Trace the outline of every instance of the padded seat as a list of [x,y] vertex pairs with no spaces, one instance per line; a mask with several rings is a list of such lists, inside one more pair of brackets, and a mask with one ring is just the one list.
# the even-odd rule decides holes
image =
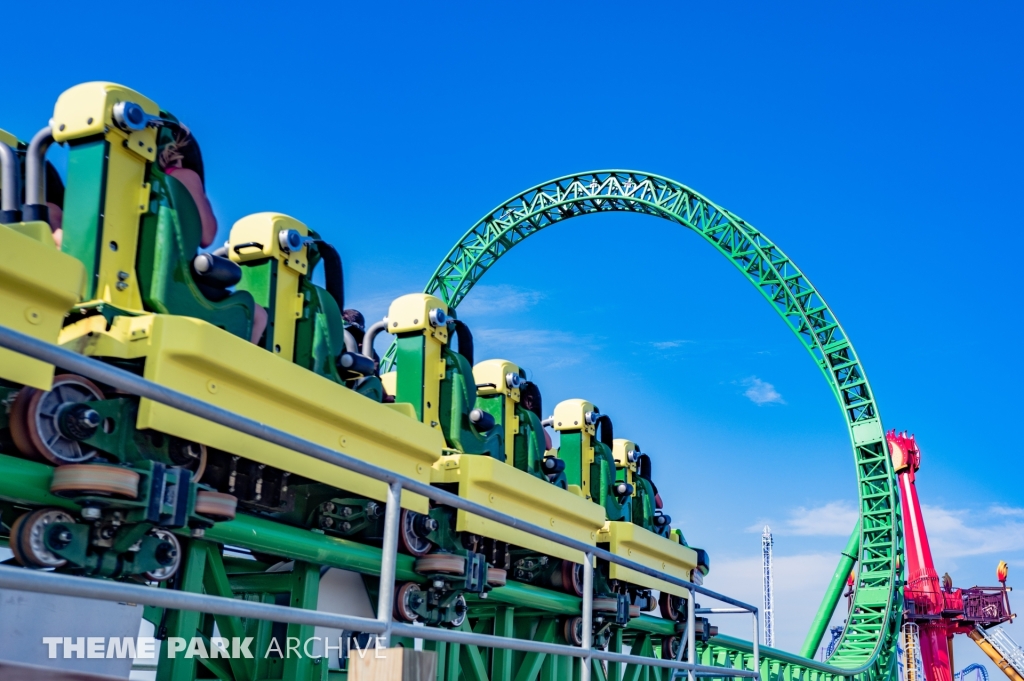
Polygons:
[[439,401],[440,424],[446,439],[450,446],[468,454],[478,454],[490,456],[501,461],[506,460],[497,427],[485,432],[480,431],[469,421],[469,415],[476,405],[476,390],[471,363],[462,353],[445,348],[443,354],[447,366],[445,380],[441,382]]
[[197,281],[193,263],[200,244],[202,229],[199,212],[187,188],[172,176],[167,175],[154,168],[151,174],[153,201],[150,212],[144,216],[140,235],[137,267],[142,297],[146,308],[155,312],[201,319],[247,340],[251,337],[255,304],[252,295],[246,291],[228,292],[221,282]]

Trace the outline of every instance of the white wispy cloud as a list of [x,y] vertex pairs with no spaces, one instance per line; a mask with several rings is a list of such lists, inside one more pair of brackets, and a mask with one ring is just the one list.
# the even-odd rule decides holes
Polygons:
[[856,524],[858,517],[858,511],[853,505],[843,501],[834,501],[818,507],[812,508],[800,507],[792,511],[785,524],[786,529],[790,534],[806,536],[837,536],[848,537]]
[[765,381],[755,376],[750,376],[739,383],[747,389],[742,394],[759,406],[767,404],[786,404],[782,396],[771,383]]
[[1000,506],[991,506],[987,513],[962,509],[952,509],[922,503],[922,510],[932,550],[938,563],[939,558],[953,559],[959,557],[992,554],[1014,551],[1018,552],[1024,549],[1024,514],[1017,513],[1022,510]]
[[475,286],[459,306],[458,310],[460,318],[467,319],[472,316],[477,316],[501,314],[520,312],[530,309],[546,297],[542,291],[526,289],[506,284],[494,285],[479,284]]
[[837,500],[818,506],[809,508],[801,506],[791,510],[788,517],[783,522],[761,521],[746,528],[748,532],[761,532],[765,524],[771,525],[773,533],[781,535],[822,536],[837,536],[848,537],[853,529],[858,518],[858,511],[852,503],[844,500]]
[[689,340],[668,340],[666,341],[650,341],[643,344],[646,345],[656,350],[667,350],[679,348],[691,344],[695,343],[695,341]]
[[994,514],[1004,516],[1011,516],[1024,517],[1024,508],[1010,507],[997,504],[991,506],[989,510]]
[[[929,541],[937,562],[962,557],[1024,550],[1024,509],[993,504],[984,510],[954,509],[938,505],[922,504],[922,510]],[[763,519],[745,528],[749,532],[761,532],[765,524],[771,525],[774,533],[781,535],[848,537],[858,518],[857,508],[851,501],[837,500],[813,507],[799,507],[792,509],[783,521]]]
[[550,368],[574,365],[581,363],[592,353],[601,348],[601,340],[592,336],[576,334],[565,331],[544,329],[500,328],[477,328],[473,331],[477,349],[477,361],[489,358],[504,357],[516,362],[518,365],[536,370],[545,367]]

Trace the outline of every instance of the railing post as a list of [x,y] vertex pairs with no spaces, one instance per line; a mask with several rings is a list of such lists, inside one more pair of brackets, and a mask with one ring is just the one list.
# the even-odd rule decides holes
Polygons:
[[[695,624],[695,603],[696,591],[689,588],[687,603],[687,661],[692,665],[696,665],[696,647]],[[692,669],[687,671],[687,677],[688,681],[695,681],[695,672]]]
[[384,649],[390,646],[393,603],[395,588],[396,567],[399,524],[401,516],[401,500],[402,488],[400,482],[389,483],[387,494],[381,562],[380,583],[378,598],[377,619],[386,625],[385,631],[377,638]]
[[[589,553],[584,553],[583,576],[582,619],[582,648],[587,651],[591,650],[592,644],[593,621],[592,623],[593,603],[593,556]],[[587,655],[582,658],[581,681],[590,681],[591,675],[591,657]]]
[[759,638],[760,634],[759,627],[759,620],[757,610],[751,612],[752,616],[752,638],[753,670],[758,673],[758,678],[760,675],[760,661]]

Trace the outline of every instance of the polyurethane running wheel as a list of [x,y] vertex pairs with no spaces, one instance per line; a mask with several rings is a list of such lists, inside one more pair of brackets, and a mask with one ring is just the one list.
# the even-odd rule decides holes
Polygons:
[[157,556],[159,560],[164,561],[163,567],[143,573],[149,581],[164,581],[175,575],[181,564],[182,553],[179,541],[173,533],[163,528],[152,528],[148,534],[161,540],[163,544],[157,550]]
[[563,627],[563,633],[568,644],[577,647],[582,646],[583,640],[583,620],[581,616],[573,616],[566,620]]
[[11,408],[10,426],[12,439],[20,452],[27,456],[37,457],[55,465],[86,462],[96,456],[97,450],[67,436],[60,428],[57,417],[62,407],[68,404],[106,399],[103,393],[94,383],[83,377],[71,374],[55,376],[51,390],[45,391],[27,387],[20,390]]
[[629,605],[629,617],[634,618],[639,617],[641,613],[641,608],[637,605]]
[[96,496],[117,497],[137,499],[140,476],[136,471],[122,467],[97,464],[70,464],[59,466],[55,469],[49,491],[60,496]]
[[196,513],[218,521],[227,521],[235,518],[237,507],[237,498],[231,494],[201,490],[196,495],[195,509]]
[[429,574],[434,573],[461,575],[465,574],[466,558],[452,554],[436,553],[419,558],[415,561],[414,568],[416,572]]
[[487,571],[487,584],[492,587],[502,587],[506,585],[507,581],[507,571],[500,568],[490,567]]
[[666,592],[661,592],[659,603],[662,617],[667,620],[678,621],[680,617],[682,599]]
[[404,508],[400,514],[399,533],[399,546],[404,552],[417,558],[427,555],[433,547],[432,542],[416,533],[416,522],[422,515]]
[[21,515],[12,526],[10,536],[10,547],[15,558],[22,566],[33,568],[60,568],[68,561],[56,555],[47,548],[45,542],[45,533],[53,523],[73,523],[74,519],[64,510],[52,508],[45,508]]
[[679,652],[680,640],[678,636],[667,636],[662,639],[661,655],[663,659],[676,660]]
[[606,598],[593,598],[593,612],[612,613],[618,613],[618,598]]
[[466,620],[468,613],[468,605],[464,595],[459,593],[453,605],[453,607],[455,614],[449,624],[452,628],[459,628]]
[[206,446],[198,443],[191,442],[177,438],[171,438],[168,455],[173,465],[192,471],[192,481],[200,481],[207,465],[208,456]]
[[583,565],[563,560],[561,564],[560,572],[561,580],[561,587],[565,592],[578,597],[582,597],[583,593]]
[[395,618],[400,621],[410,623],[416,621],[418,617],[411,599],[422,598],[422,589],[419,584],[412,582],[407,582],[396,590],[393,609]]

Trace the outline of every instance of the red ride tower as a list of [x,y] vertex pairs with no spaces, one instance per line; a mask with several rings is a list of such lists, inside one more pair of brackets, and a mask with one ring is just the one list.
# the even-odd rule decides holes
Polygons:
[[940,581],[934,565],[917,491],[915,477],[920,465],[921,454],[914,437],[889,431],[887,438],[901,493],[905,539],[907,582],[905,588],[904,622],[917,624],[924,679],[928,681],[952,681],[952,639],[955,634],[968,634],[1013,681],[1022,681],[1021,672],[998,651],[994,648],[985,631],[996,625],[1013,621],[1008,595],[1006,562],[1001,562],[997,570],[998,587],[975,586],[967,589],[955,588],[948,574]]
[[943,617],[948,595],[944,593],[935,569],[915,484],[915,474],[920,466],[920,452],[914,437],[892,431],[886,434],[892,459],[898,476],[903,508],[907,580],[905,588],[906,619],[918,624],[920,635],[920,648],[927,681],[952,681],[949,641],[952,636],[948,620]]

